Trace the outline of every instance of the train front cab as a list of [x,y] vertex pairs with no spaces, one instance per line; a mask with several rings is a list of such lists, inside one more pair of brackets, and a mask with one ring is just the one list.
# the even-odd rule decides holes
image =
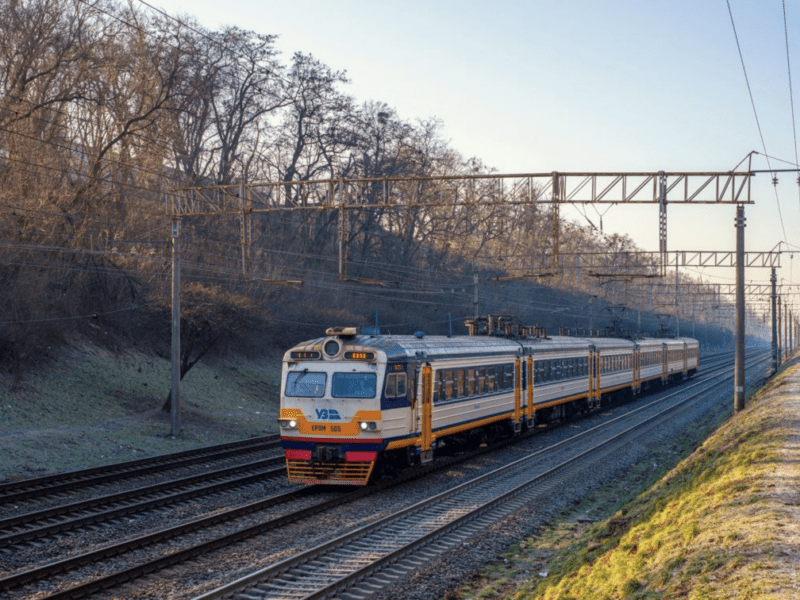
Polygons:
[[[378,455],[384,448],[383,436],[386,425],[381,404],[386,393],[384,388],[386,363],[380,352],[370,348],[349,345],[347,337],[343,338],[325,338],[305,347],[299,347],[287,352],[284,359],[279,420],[282,447],[285,453],[288,479],[292,483],[318,483],[348,485],[366,485],[374,469]],[[395,384],[395,395],[402,391],[402,397],[395,403],[408,405],[404,365],[401,378],[397,375],[389,380]]]

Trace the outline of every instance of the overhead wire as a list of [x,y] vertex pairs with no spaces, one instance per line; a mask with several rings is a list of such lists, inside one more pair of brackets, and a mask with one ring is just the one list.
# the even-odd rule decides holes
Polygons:
[[[766,146],[755,103],[746,69],[742,51],[737,32],[730,4],[730,0],[726,0],[731,23],[741,64],[756,123],[765,157],[767,157],[768,170],[772,170],[770,160],[767,156]],[[777,186],[773,186],[774,188],[778,212],[784,239],[788,243],[779,199],[778,195]]]
[[791,70],[789,46],[788,29],[786,10],[786,4],[785,0],[782,0],[784,29],[785,35],[787,65],[790,99],[790,103],[792,122],[792,129],[795,154],[795,166],[800,162],[800,158],[798,154],[797,133],[793,97],[793,88],[791,74]]

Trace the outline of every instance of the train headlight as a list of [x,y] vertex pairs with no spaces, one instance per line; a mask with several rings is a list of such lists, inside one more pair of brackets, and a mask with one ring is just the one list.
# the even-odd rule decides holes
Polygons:
[[295,429],[297,426],[297,421],[292,419],[293,420],[280,420],[280,424],[281,428],[288,429]]
[[332,358],[338,355],[341,350],[341,344],[337,340],[331,339],[326,341],[323,347],[324,352],[327,356]]
[[375,422],[360,422],[360,427],[362,431],[374,431],[378,429],[378,424]]

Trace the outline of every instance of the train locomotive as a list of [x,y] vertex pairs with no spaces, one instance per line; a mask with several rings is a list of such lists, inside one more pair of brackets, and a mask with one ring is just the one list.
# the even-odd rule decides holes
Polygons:
[[366,485],[378,464],[403,466],[428,462],[447,448],[470,447],[522,432],[536,424],[556,420],[596,408],[621,395],[634,395],[649,387],[693,376],[699,368],[699,343],[690,338],[661,339],[653,338],[635,339],[551,336],[534,329],[504,326],[501,318],[489,335],[448,336],[359,334],[356,328],[328,328],[325,337],[301,343],[285,353],[282,368],[279,427],[290,483]]

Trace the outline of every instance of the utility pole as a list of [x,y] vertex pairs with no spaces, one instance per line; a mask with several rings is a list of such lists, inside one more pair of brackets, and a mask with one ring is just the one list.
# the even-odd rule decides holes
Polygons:
[[661,268],[662,276],[666,276],[667,262],[668,262],[667,255],[667,178],[664,171],[658,172],[659,192],[658,196],[659,208],[659,245]]
[[245,186],[244,182],[240,182],[239,193],[242,208],[241,217],[241,232],[240,236],[241,246],[242,278],[246,281],[249,276],[250,266],[252,229],[252,217],[250,212],[252,209],[252,189]]
[[171,239],[172,245],[172,308],[171,333],[172,337],[171,352],[171,436],[175,439],[179,434],[181,429],[180,418],[180,263],[179,242],[180,218],[173,218]]
[[789,355],[790,349],[788,330],[789,320],[788,301],[784,303],[784,313],[783,328],[784,334],[783,338],[784,342],[784,360],[787,360]]
[[479,291],[478,287],[479,281],[479,277],[477,273],[473,275],[474,291],[473,303],[474,305],[474,315],[476,319],[479,317]]
[[777,292],[776,288],[777,280],[776,269],[772,267],[771,276],[771,297],[772,319],[772,374],[777,373],[778,367],[777,329]]
[[679,320],[679,259],[679,255],[676,251],[676,261],[675,284],[675,309],[676,331],[676,338],[680,337]]
[[745,285],[744,230],[745,226],[744,205],[738,204],[736,211],[736,253],[737,257],[736,266],[736,312],[735,325],[736,329],[735,352],[734,397],[734,411],[739,412],[745,408],[745,366],[744,362],[745,346]]
[[780,295],[778,295],[777,300],[777,314],[778,348],[778,365],[780,366],[783,362],[783,353],[782,318],[782,300]]

